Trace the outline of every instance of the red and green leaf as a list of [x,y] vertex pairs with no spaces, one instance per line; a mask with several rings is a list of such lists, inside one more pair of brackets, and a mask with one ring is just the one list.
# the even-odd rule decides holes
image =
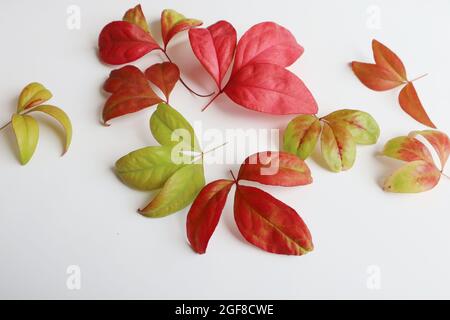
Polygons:
[[399,160],[410,162],[414,161],[421,160],[425,161],[429,163],[433,163],[433,159],[431,154],[427,148],[422,142],[417,139],[410,137],[402,136],[389,140],[386,144],[382,153],[385,156]]
[[439,131],[429,130],[423,131],[417,131],[413,132],[408,136],[413,137],[419,135],[423,136],[432,146],[438,154],[441,164],[442,170],[446,164],[450,154],[450,138],[444,133]]
[[215,81],[220,90],[222,87],[222,82],[232,62],[236,47],[237,39],[236,31],[232,25],[225,21],[220,21],[215,24],[205,29],[191,29],[189,32],[190,43],[194,53],[203,66]]
[[166,62],[164,63],[156,64],[148,68],[145,72],[145,77],[159,88],[162,92],[166,98],[166,102],[168,102],[170,95],[176,84],[180,78],[180,72],[178,67],[174,63]]
[[306,225],[295,210],[273,197],[269,194],[257,188],[245,186],[238,186],[236,191],[234,209],[235,220],[241,233],[247,241],[264,250],[271,253],[290,255],[303,255],[313,250],[313,245],[311,235]]
[[144,30],[145,32],[150,33],[149,26],[142,9],[141,5],[140,4],[133,8],[128,10],[125,14],[122,21],[126,21],[134,24],[138,26]]
[[351,134],[344,126],[333,123],[324,123],[324,125],[321,140],[322,155],[330,170],[337,172],[348,170],[353,166],[356,156],[356,144]]
[[213,182],[204,187],[195,200],[187,216],[187,235],[193,250],[200,254],[205,254],[210,239],[216,228],[219,221],[229,193],[235,181],[225,180],[219,180],[214,182]]
[[180,32],[188,30],[195,27],[201,26],[203,23],[202,21],[195,19],[187,18],[183,15],[175,11],[176,10],[167,9],[162,12],[161,19],[161,29],[163,42],[166,48],[168,44],[173,37]]
[[257,182],[267,185],[282,186],[290,187],[311,184],[313,181],[310,170],[306,163],[295,155],[284,152],[261,152],[247,158],[241,166],[238,178],[238,180],[245,180]]
[[154,50],[160,49],[160,47],[148,32],[144,31],[139,25],[125,21],[115,21],[104,27],[99,36],[99,53],[102,61],[108,64],[117,65],[129,63],[134,61]]
[[283,139],[284,147],[284,151],[297,155],[300,159],[305,160],[311,155],[315,148],[321,132],[322,128],[320,121],[316,116],[308,115],[301,115],[292,120],[285,131]]

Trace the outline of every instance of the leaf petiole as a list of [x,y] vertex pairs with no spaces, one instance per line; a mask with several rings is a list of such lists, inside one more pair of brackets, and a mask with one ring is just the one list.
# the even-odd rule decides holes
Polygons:
[[201,111],[204,112],[223,92],[224,91],[220,91],[215,97],[214,95],[214,98],[209,102],[208,103]]
[[9,122],[5,124],[5,125],[0,128],[0,131],[4,129],[10,125],[11,123],[11,121],[9,121]]
[[412,80],[408,81],[409,82],[414,82],[423,78],[429,75],[428,74],[427,72],[426,74],[424,74]]
[[[206,95],[200,94],[196,92],[188,86],[184,80],[183,80],[180,75],[180,79],[179,79],[183,86],[191,93],[199,97],[204,98],[210,97],[216,93],[214,92],[211,93]],[[167,52],[167,49],[165,48],[161,48],[161,50],[167,59],[170,63],[173,63],[172,59],[170,57]]]
[[232,170],[230,170],[230,173],[235,183],[237,184],[238,182]]

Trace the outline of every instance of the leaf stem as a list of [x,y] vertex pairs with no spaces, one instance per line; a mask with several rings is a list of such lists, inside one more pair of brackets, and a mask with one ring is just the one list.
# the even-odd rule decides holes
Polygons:
[[450,179],[450,176],[446,175],[445,173],[441,172],[441,175],[447,178],[448,179]]
[[228,142],[225,142],[225,143],[210,150],[202,153],[204,155],[212,153],[221,148],[222,148],[228,144]]
[[216,93],[216,96],[213,97],[211,101],[209,101],[207,105],[201,110],[202,112],[206,111],[207,108],[220,96],[223,92],[224,91],[220,91],[217,95]]
[[[214,92],[206,95],[200,94],[196,92],[188,86],[181,76],[180,75],[180,79],[179,79],[183,86],[191,93],[199,97],[205,98],[210,97],[216,93]],[[170,63],[174,63],[173,62],[169,55],[168,56],[167,50],[166,48],[162,49],[161,47],[161,50],[164,54],[167,59]]]
[[427,74],[429,73],[426,73],[414,79],[409,81],[410,82],[414,82],[423,78],[429,75]]
[[230,173],[235,183],[237,184],[238,182],[232,170],[230,170]]
[[10,121],[4,125],[0,128],[0,132],[1,131],[7,127],[11,124],[11,121]]

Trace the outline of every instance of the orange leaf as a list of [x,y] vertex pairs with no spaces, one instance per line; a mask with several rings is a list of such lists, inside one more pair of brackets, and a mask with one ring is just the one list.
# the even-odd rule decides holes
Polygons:
[[437,128],[430,119],[427,114],[418,96],[415,88],[412,82],[409,82],[402,90],[399,96],[399,101],[400,105],[404,111],[417,121],[427,126],[433,128]]
[[362,83],[367,87],[373,90],[378,91],[384,91],[392,89],[397,87],[403,84],[404,82],[398,79],[396,75],[385,68],[375,64],[363,63],[354,61],[352,64],[352,69],[355,74]]
[[377,65],[385,69],[390,71],[391,75],[396,77],[397,81],[404,82],[408,81],[407,78],[406,70],[403,63],[398,56],[383,44],[374,39],[372,42],[372,47],[375,61]]

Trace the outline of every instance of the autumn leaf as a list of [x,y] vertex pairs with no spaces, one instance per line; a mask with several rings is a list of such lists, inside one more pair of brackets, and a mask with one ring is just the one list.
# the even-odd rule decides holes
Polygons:
[[423,124],[432,128],[436,127],[427,114],[418,96],[415,88],[413,82],[423,77],[419,77],[413,80],[408,80],[406,70],[404,64],[394,52],[384,45],[376,40],[373,39],[372,46],[375,64],[365,63],[353,61],[351,65],[354,73],[365,86],[376,91],[386,91],[404,85],[404,87],[401,91],[399,97],[399,103],[402,109],[415,120]]
[[20,95],[18,100],[17,113],[30,109],[47,101],[52,98],[52,93],[41,84],[39,83],[31,83],[25,87],[22,91]]
[[215,24],[205,29],[190,29],[189,34],[190,42],[194,53],[203,66],[215,81],[219,89],[222,89],[222,82],[232,62],[236,47],[237,41],[237,36],[236,31],[232,25],[225,21],[220,21]]
[[177,34],[183,31],[185,31],[195,27],[201,26],[203,23],[202,21],[195,19],[186,18],[185,16],[175,11],[176,10],[167,9],[162,12],[161,19],[161,30],[165,49],[166,48],[171,39]]
[[301,115],[291,121],[285,131],[283,141],[284,145],[283,150],[291,153],[297,155],[300,159],[305,160],[311,155],[315,148],[322,129],[320,120],[316,116],[308,115]]
[[261,152],[247,158],[242,165],[238,176],[238,180],[245,180],[258,182],[267,185],[284,186],[288,187],[305,185],[313,183],[310,170],[304,161],[291,154],[283,152]]
[[[407,136],[403,136],[392,139],[387,142],[382,153],[382,155],[395,159],[407,162],[390,176],[386,180],[384,184],[384,190],[389,192],[400,193],[417,193],[430,190],[436,186],[440,180],[443,171],[450,152],[450,141],[448,137],[445,133],[438,131],[426,130],[424,131],[416,131],[412,132]],[[420,135],[426,139],[436,151],[441,161],[441,170],[438,169],[429,150],[426,145],[414,137]]]
[[323,157],[329,167],[332,171],[337,172],[348,170],[353,166],[356,156],[356,145],[350,132],[344,126],[340,125],[324,123],[324,125],[321,140],[321,146]]
[[114,93],[125,87],[148,87],[148,81],[145,76],[140,69],[134,66],[128,65],[116,70],[113,70],[110,74],[109,78],[105,82],[104,87],[103,85],[104,90],[110,93]]
[[272,253],[288,255],[303,255],[313,250],[313,245],[310,232],[305,224],[296,211],[282,202],[276,199],[269,194],[257,188],[239,185],[236,190],[234,209],[235,220],[241,233],[247,241],[260,248],[268,252]]
[[209,184],[203,188],[192,205],[187,218],[187,235],[193,250],[200,254],[205,254],[210,239],[216,228],[222,214],[223,209],[225,205],[227,197],[234,183],[232,180],[219,180]]
[[156,64],[148,68],[145,72],[145,77],[159,88],[166,97],[166,102],[169,102],[169,97],[176,84],[180,78],[180,72],[178,67],[174,64],[169,62],[162,63]]
[[142,9],[141,5],[140,4],[135,7],[131,9],[128,10],[125,14],[123,18],[123,22],[124,21],[135,24],[141,28],[146,32],[150,34],[149,26]]
[[104,27],[99,36],[99,54],[102,61],[108,64],[117,65],[129,63],[134,61],[154,50],[161,49],[151,35],[136,24],[125,21],[116,21],[110,23]]
[[401,90],[399,97],[399,102],[402,109],[414,119],[419,122],[427,126],[433,128],[437,128],[430,119],[427,114],[419,98],[416,90],[412,82],[410,82]]

